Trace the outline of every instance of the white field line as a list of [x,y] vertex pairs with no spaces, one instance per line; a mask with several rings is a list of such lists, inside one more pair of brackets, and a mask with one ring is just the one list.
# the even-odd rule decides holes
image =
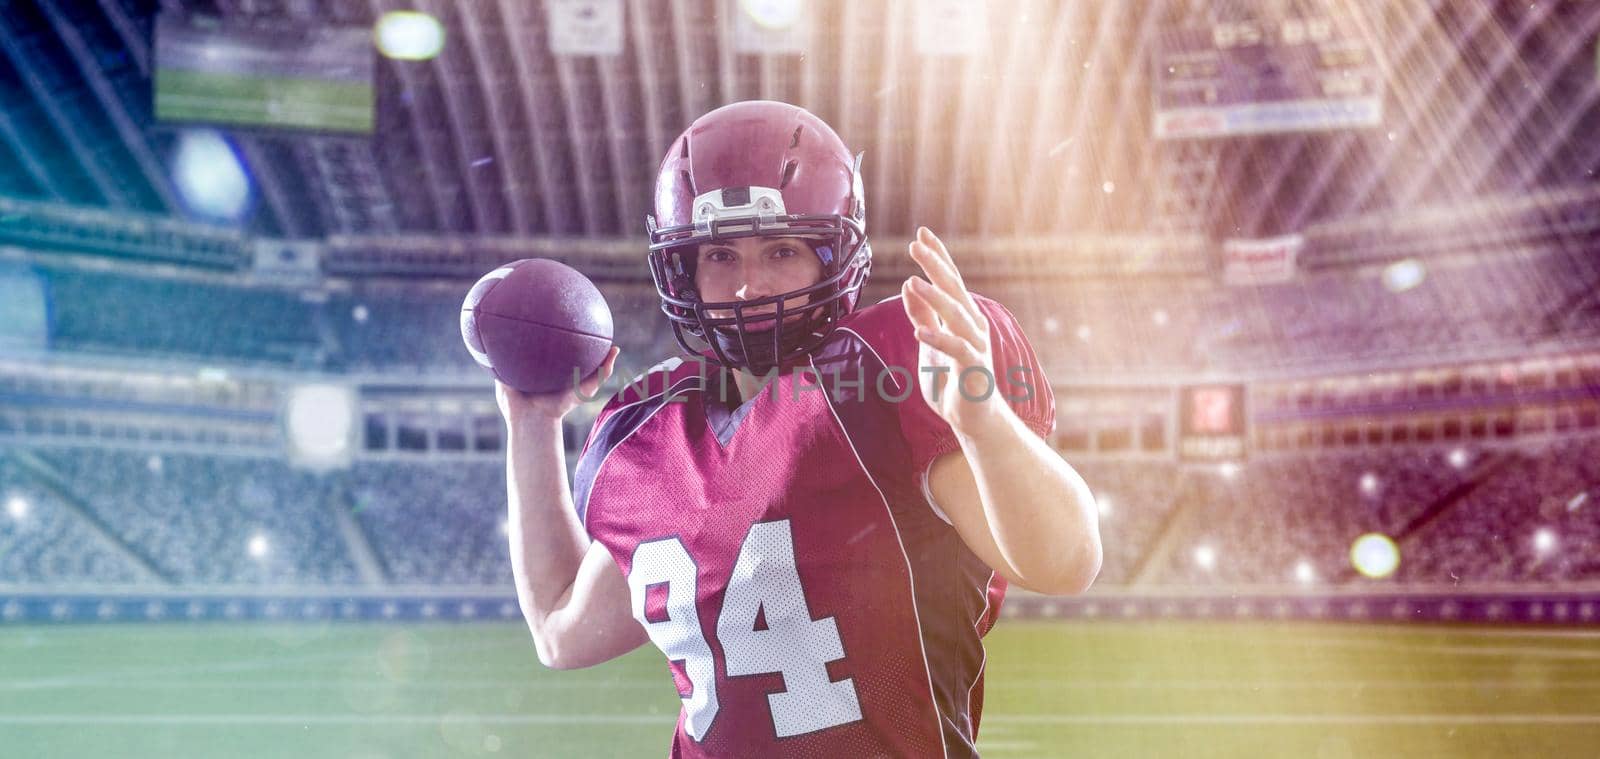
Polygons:
[[1363,640],[1318,640],[1305,642],[1332,648],[1362,648],[1462,656],[1508,658],[1538,658],[1600,661],[1600,650],[1574,650],[1570,648],[1535,646],[1498,646],[1452,645],[1418,642]]
[[1373,626],[1369,628],[1345,628],[1353,635],[1368,635],[1393,637],[1408,636],[1437,635],[1455,638],[1516,638],[1539,639],[1581,639],[1600,640],[1600,630],[1586,629],[1561,629],[1555,630],[1488,628],[1475,628],[1467,624],[1446,628],[1420,628],[1413,629],[1402,626]]
[[1448,724],[1469,726],[1483,724],[1600,725],[1600,714],[1505,714],[1499,713],[1457,714],[1147,714],[1065,715],[985,715],[984,724],[993,721],[1010,724],[1081,725],[1425,725]]
[[[1553,629],[1492,627],[1475,623],[1463,623],[1452,625],[1435,625],[1416,623],[1387,624],[1381,618],[1368,622],[1314,622],[1278,624],[1279,620],[1256,620],[1259,624],[1224,617],[1214,620],[1214,624],[1199,626],[1182,626],[1175,622],[1169,629],[1151,625],[1131,632],[1146,637],[1181,638],[1190,636],[1237,638],[1240,626],[1258,632],[1270,633],[1270,637],[1256,642],[1272,645],[1291,644],[1309,640],[1346,640],[1362,638],[1411,638],[1421,642],[1430,637],[1455,639],[1498,638],[1559,640],[1563,639],[1600,640],[1600,630],[1591,625]],[[1060,621],[1030,621],[1020,622],[1008,620],[1007,624],[1035,629],[1052,625],[1067,626]],[[1067,634],[1093,637],[1085,628],[1073,628]],[[1007,630],[1006,624],[1002,624],[997,630]]]
[[[637,680],[603,682],[583,681],[456,678],[387,680],[381,679],[310,678],[256,681],[242,680],[213,681],[172,679],[181,675],[237,674],[269,670],[282,666],[323,661],[334,662],[381,656],[373,647],[358,649],[162,667],[129,667],[75,675],[0,681],[0,691],[67,690],[83,689],[136,691],[165,689],[262,691],[325,687],[356,689],[483,689],[572,690],[609,687],[648,690],[667,687],[665,681]],[[1411,680],[1390,679],[1358,680],[1305,679],[1301,680],[1199,679],[1134,681],[1118,680],[1038,679],[997,679],[985,686],[993,690],[1052,689],[1082,691],[1111,690],[1328,690],[1358,688],[1385,690],[1422,690],[1470,689],[1550,691],[1555,690],[1587,690],[1600,687],[1600,680],[1589,679],[1548,681],[1495,679]],[[1429,647],[1453,653],[1498,656],[1510,653],[1550,658],[1600,659],[1600,652],[1512,649],[1487,651],[1470,647]],[[456,651],[497,647],[479,644],[454,646],[429,646],[430,653],[440,648]]]
[[[603,690],[607,689],[670,690],[670,679],[603,681],[555,679],[526,680],[481,678],[431,679],[424,677],[401,680],[321,678],[213,682],[178,679],[153,679],[106,682],[54,681],[0,681],[0,691],[91,689],[97,691],[120,690],[206,690],[247,691],[352,689],[463,690]],[[1245,679],[1106,681],[1024,679],[990,682],[985,686],[990,691],[1034,689],[1088,691],[1119,690],[1404,690],[1465,689],[1504,690],[1600,690],[1600,679],[1541,681],[1529,679],[1375,680],[1253,680]]]
[[979,738],[978,748],[985,752],[992,751],[998,752],[1021,751],[1032,751],[1038,749],[1038,743],[1031,741],[1012,741],[1008,740],[986,741]]
[[0,715],[0,725],[46,725],[79,726],[115,725],[204,726],[273,725],[296,726],[413,725],[468,724],[499,725],[630,725],[671,726],[677,718],[677,713],[656,715],[636,714],[599,715],[579,713],[569,714],[535,713],[518,714],[408,713],[382,714],[267,714],[233,713],[229,714],[108,714],[96,715],[72,714]]
[[1229,679],[1196,680],[1090,681],[1013,680],[992,682],[986,685],[988,690],[1033,689],[1109,690],[1116,689],[1151,690],[1270,690],[1381,689],[1414,690],[1465,688],[1534,690],[1557,689],[1600,689],[1600,679],[1541,681],[1530,679],[1461,679],[1439,680],[1413,679],[1271,680]]
[[1525,656],[1537,658],[1575,659],[1600,661],[1600,650],[1574,650],[1570,647],[1450,645],[1427,641],[1368,640],[1355,637],[1336,637],[1309,636],[1266,641],[1258,641],[1259,645],[1303,647],[1322,646],[1333,648],[1357,648],[1473,656]]
[[524,681],[515,679],[435,679],[413,677],[402,680],[356,678],[350,679],[330,678],[228,681],[201,681],[177,679],[135,680],[111,682],[22,681],[0,682],[0,692],[11,690],[83,689],[96,691],[119,690],[200,690],[247,691],[345,689],[466,690],[576,690],[636,689],[674,692],[671,678],[663,676],[660,680],[634,680],[602,682],[556,678]]
[[[0,715],[0,725],[65,726],[149,725],[182,726],[290,725],[307,726],[458,724],[569,725],[670,725],[677,715],[510,713],[471,714],[406,713],[361,715],[228,713],[224,714],[64,714]],[[1489,713],[1466,714],[1187,714],[1017,715],[993,715],[984,717],[984,724],[1104,726],[1223,725],[1344,725],[1359,726],[1382,725],[1600,725],[1600,714],[1511,714]]]
[[[0,688],[37,687],[52,687],[76,685],[97,685],[120,681],[125,678],[173,676],[187,674],[238,673],[272,669],[286,665],[344,661],[369,657],[375,660],[382,658],[381,642],[356,648],[335,651],[323,650],[301,654],[276,654],[272,656],[177,665],[142,666],[122,667],[64,676],[5,681],[0,679]],[[505,647],[507,643],[474,643],[463,642],[456,644],[425,643],[426,655],[433,658],[440,649],[453,652],[477,650]],[[533,656],[531,644],[528,644],[529,656]]]
[[425,623],[333,621],[289,621],[253,623],[216,621],[190,621],[174,615],[164,621],[121,623],[56,623],[40,626],[0,626],[0,648],[47,648],[58,645],[81,645],[85,639],[202,641],[227,640],[253,640],[277,646],[280,639],[297,641],[293,645],[305,646],[349,641],[357,634],[369,634],[375,637],[398,633],[455,638],[468,637],[481,640],[500,638],[502,643],[526,641],[532,646],[524,627],[518,625],[515,631],[500,635],[488,635],[502,630],[498,621],[451,623]]
[[1414,650],[1438,653],[1478,656],[1532,657],[1537,658],[1600,660],[1600,650],[1568,650],[1549,648],[1490,646],[1460,646],[1436,645],[1434,646],[1414,646]]

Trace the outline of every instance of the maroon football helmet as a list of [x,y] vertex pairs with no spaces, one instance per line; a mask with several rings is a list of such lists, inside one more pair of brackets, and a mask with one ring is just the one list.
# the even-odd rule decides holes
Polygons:
[[[678,343],[689,353],[760,374],[806,355],[822,343],[836,322],[855,308],[870,268],[871,254],[866,235],[860,161],[826,123],[800,107],[774,101],[746,101],[723,106],[697,119],[673,143],[660,167],[655,187],[655,214],[646,218],[650,242],[649,261],[655,284]],[[822,261],[822,279],[809,287],[746,301],[704,302],[696,290],[695,269],[700,244],[754,236],[798,237],[807,241]],[[804,318],[788,323],[785,318],[797,310],[785,302],[805,295]],[[756,315],[767,307],[776,307],[776,313]],[[729,312],[731,316],[713,317],[711,311]]]

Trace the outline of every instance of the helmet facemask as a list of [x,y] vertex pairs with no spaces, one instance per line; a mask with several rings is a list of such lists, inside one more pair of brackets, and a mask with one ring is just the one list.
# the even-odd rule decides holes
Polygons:
[[[696,198],[695,224],[657,230],[653,218],[647,220],[651,241],[650,266],[663,307],[680,347],[692,354],[704,354],[721,365],[745,369],[760,375],[810,354],[826,339],[834,324],[853,309],[870,269],[870,253],[860,221],[840,215],[792,215],[784,213],[781,194],[769,188],[725,188]],[[820,280],[806,287],[752,300],[709,302],[702,300],[694,277],[701,245],[752,237],[789,237],[803,239],[823,263]],[[793,305],[796,298],[805,298],[804,305]],[[798,313],[803,317],[792,322],[787,318]]]

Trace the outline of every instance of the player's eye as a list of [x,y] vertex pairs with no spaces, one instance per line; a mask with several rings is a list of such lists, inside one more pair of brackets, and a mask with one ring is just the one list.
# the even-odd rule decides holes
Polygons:
[[782,247],[773,250],[771,254],[773,258],[791,258],[799,254],[797,252],[793,247]]
[[704,255],[705,260],[716,262],[725,262],[733,260],[734,256],[731,250],[720,248],[711,250]]

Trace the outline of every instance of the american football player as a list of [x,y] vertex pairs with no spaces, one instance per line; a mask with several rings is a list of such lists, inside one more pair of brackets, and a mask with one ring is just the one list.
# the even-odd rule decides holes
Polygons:
[[657,175],[648,262],[666,316],[683,351],[627,384],[602,409],[583,449],[568,493],[560,419],[610,376],[617,351],[574,392],[532,397],[500,385],[497,392],[508,426],[509,532],[517,592],[542,662],[555,668],[589,667],[651,642],[663,653],[682,700],[672,757],[973,756],[982,704],[985,632],[994,624],[1008,583],[1050,594],[1080,593],[1092,582],[1102,561],[1096,511],[1083,479],[1044,442],[1056,419],[1050,384],[1014,318],[1001,304],[969,291],[942,240],[920,228],[908,251],[925,276],[906,279],[898,296],[867,306],[859,301],[872,264],[860,161],[825,122],[792,104],[761,101],[730,104],[702,116],[672,143]]

